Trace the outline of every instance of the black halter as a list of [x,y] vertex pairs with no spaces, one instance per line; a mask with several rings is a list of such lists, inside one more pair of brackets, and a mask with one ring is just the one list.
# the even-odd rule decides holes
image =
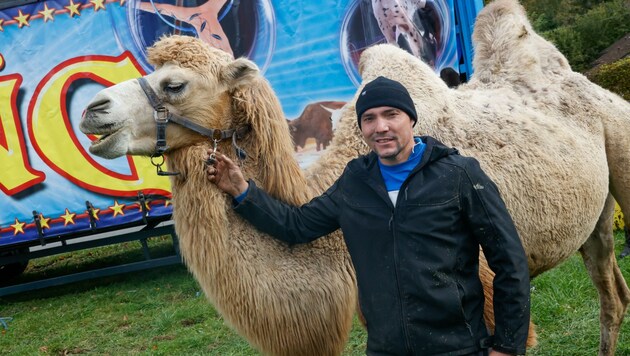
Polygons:
[[[241,138],[252,129],[247,125],[232,129],[223,130],[219,129],[208,129],[197,124],[181,116],[169,112],[157,95],[150,86],[144,77],[137,78],[140,85],[154,110],[154,117],[157,127],[155,152],[151,157],[151,163],[156,166],[158,175],[176,175],[180,173],[163,171],[161,167],[164,163],[163,154],[169,148],[166,142],[166,126],[170,121],[196,132],[204,136],[212,139],[215,145],[222,140],[230,138],[239,158],[245,158],[245,152],[236,144],[236,140]],[[156,163],[153,159],[161,157],[162,161]]]

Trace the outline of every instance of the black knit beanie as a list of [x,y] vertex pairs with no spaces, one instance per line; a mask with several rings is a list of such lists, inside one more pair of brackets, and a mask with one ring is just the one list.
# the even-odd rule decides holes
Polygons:
[[417,115],[414,104],[406,88],[399,82],[380,76],[364,86],[360,94],[356,103],[356,110],[359,128],[361,128],[361,117],[363,113],[369,109],[376,107],[387,106],[397,108],[406,112],[416,125],[417,119]]

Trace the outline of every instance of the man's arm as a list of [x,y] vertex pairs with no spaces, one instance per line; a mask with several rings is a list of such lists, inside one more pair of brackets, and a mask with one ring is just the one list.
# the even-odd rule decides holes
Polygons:
[[239,167],[227,157],[221,154],[216,154],[216,164],[207,168],[208,179],[220,189],[234,197],[238,197],[240,201],[235,205],[234,210],[259,230],[287,243],[292,244],[305,243],[332,232],[340,228],[337,219],[339,215],[336,202],[333,197],[337,184],[333,185],[327,192],[300,207],[293,206],[274,199],[252,182],[246,182]]
[[512,219],[496,186],[482,170],[476,160],[470,159],[466,170],[467,175],[463,177],[461,189],[462,203],[465,216],[473,234],[479,242],[490,267],[495,274],[493,286],[494,292],[495,332],[493,350],[509,354],[525,354],[525,347],[528,334],[530,313],[530,290],[529,273],[526,256]]

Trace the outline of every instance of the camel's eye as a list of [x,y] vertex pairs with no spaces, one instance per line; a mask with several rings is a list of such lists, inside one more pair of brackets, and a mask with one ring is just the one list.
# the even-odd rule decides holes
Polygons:
[[180,93],[185,87],[185,84],[183,83],[167,83],[164,89],[166,91],[165,92],[169,93],[174,94]]

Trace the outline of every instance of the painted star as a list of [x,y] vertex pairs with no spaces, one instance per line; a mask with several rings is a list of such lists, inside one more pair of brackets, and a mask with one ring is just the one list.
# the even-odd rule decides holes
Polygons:
[[43,16],[44,21],[46,22],[49,20],[54,20],[53,15],[53,13],[57,10],[53,8],[53,9],[48,8],[47,4],[45,4],[45,6],[44,10],[38,12]]
[[68,226],[66,225],[70,223],[72,224],[75,224],[74,219],[76,215],[76,213],[70,213],[68,209],[66,207],[65,212],[65,214],[61,216],[60,217],[64,219],[64,226]]
[[14,235],[16,235],[19,233],[25,234],[24,233],[24,229],[23,229],[26,224],[26,223],[19,222],[19,221],[16,217],[15,220],[15,224],[11,225],[10,225],[14,230]]
[[13,18],[18,22],[19,29],[20,28],[22,28],[24,26],[29,26],[30,28],[30,25],[28,21],[30,14],[23,14],[21,9],[17,12],[20,14],[16,17]]
[[[151,209],[149,202],[145,201],[144,204],[146,211],[150,211]],[[142,203],[138,203],[139,210],[137,211],[142,212],[143,208],[142,207]]]
[[164,208],[165,207],[169,207],[167,206],[171,205],[171,200],[165,200]]
[[80,16],[80,13],[79,8],[80,8],[82,4],[76,4],[72,1],[74,0],[70,0],[70,4],[69,5],[64,7],[65,8],[69,11],[70,16],[72,17],[75,15]]
[[91,2],[94,6],[94,10],[95,12],[101,9],[105,10],[104,1],[105,0],[90,0],[90,4]]
[[100,221],[100,217],[99,219],[98,214],[99,213],[101,209],[93,208],[92,211],[92,216],[95,220]]
[[116,199],[115,201],[115,205],[114,206],[110,206],[109,209],[113,211],[113,217],[117,216],[119,213],[121,216],[124,215],[124,211],[123,210],[125,206],[125,204],[119,204]]
[[48,228],[46,229],[50,229],[49,223],[51,219],[52,218],[47,218],[42,215],[44,214],[40,214],[40,225],[42,229],[42,230]]

